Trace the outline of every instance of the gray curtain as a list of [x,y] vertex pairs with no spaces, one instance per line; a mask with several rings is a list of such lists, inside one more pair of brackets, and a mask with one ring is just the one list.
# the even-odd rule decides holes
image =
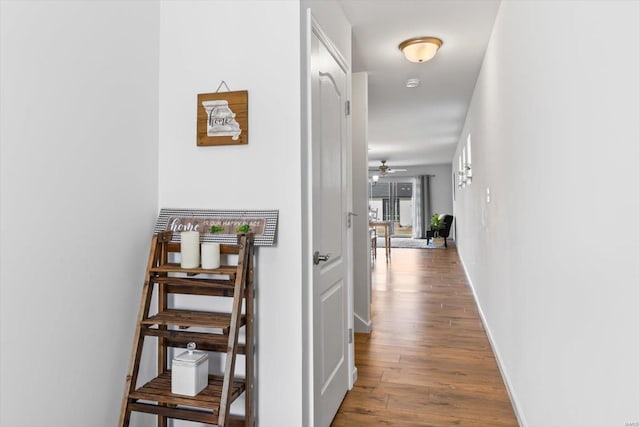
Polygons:
[[414,178],[413,183],[414,187],[413,196],[413,207],[414,211],[413,220],[413,238],[426,238],[426,235],[429,228],[430,216],[430,175],[423,175]]

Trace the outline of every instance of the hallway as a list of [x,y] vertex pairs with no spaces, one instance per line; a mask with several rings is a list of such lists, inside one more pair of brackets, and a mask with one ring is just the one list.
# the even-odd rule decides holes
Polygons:
[[378,249],[378,258],[372,273],[373,295],[373,330],[372,334],[356,334],[356,364],[358,371],[358,379],[353,389],[347,395],[333,423],[332,427],[377,426],[407,427],[412,426],[514,426],[518,425],[471,292],[455,248],[452,244],[448,249],[393,249],[391,262],[385,264],[384,249]]

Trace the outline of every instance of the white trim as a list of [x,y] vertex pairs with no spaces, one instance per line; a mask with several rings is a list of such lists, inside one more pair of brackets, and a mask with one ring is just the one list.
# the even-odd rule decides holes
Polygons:
[[[371,331],[371,330],[372,323],[370,319],[368,322],[363,319],[359,314],[354,311],[354,331],[358,333],[367,333]],[[358,324],[358,326],[355,325]]]
[[[326,34],[309,9],[308,14],[311,21],[311,31],[334,59],[345,74],[345,90],[346,100],[350,100],[351,86],[350,68],[347,61],[333,42]],[[346,254],[347,264],[346,268],[347,290],[347,331],[354,328],[354,318],[353,295],[354,291],[353,274],[353,227],[348,227],[347,231]],[[345,160],[346,165],[350,165],[352,148],[351,139],[351,115],[345,117],[346,136],[348,147]],[[347,343],[347,364],[349,368],[355,367],[355,342]],[[352,210],[352,197],[351,178],[349,172],[346,175],[348,191],[344,215]],[[311,36],[310,34],[308,50],[309,63],[307,77],[308,91],[311,95],[311,74],[310,70],[311,48]],[[309,95],[309,109],[307,116],[312,129],[312,100]],[[348,390],[352,389],[354,385],[353,377],[349,375],[348,382]],[[308,134],[308,142],[312,142],[311,130]],[[347,172],[351,169],[347,166],[343,172]],[[312,203],[310,207],[312,218],[313,216]],[[313,218],[310,231],[313,233]],[[312,155],[311,146],[308,152]],[[314,179],[311,175],[311,185]],[[312,194],[309,200],[312,202]],[[313,328],[313,316],[312,318],[312,330]],[[307,170],[313,171],[312,167]]]
[[493,337],[479,300],[464,261],[459,251],[458,254],[466,277],[470,287],[477,307],[492,350],[496,359],[498,367],[510,399],[511,404],[520,427],[529,427],[523,415],[522,407],[511,385],[511,382],[508,375],[497,347],[495,344]]
[[[311,30],[318,38],[321,43],[326,47],[329,52],[334,58],[338,64],[346,74],[350,74],[350,68],[346,60],[339,50],[328,36],[324,32],[322,28],[311,12],[308,8],[308,15],[311,20]],[[310,43],[310,37],[309,40]]]
[[[309,426],[313,426],[315,422],[314,363],[314,347],[313,336],[314,330],[313,307],[313,294],[314,270],[311,261],[311,254],[313,250],[313,194],[312,105],[311,49],[312,35],[316,36],[346,75],[345,86],[346,100],[350,100],[351,88],[351,73],[350,66],[336,46],[323,31],[309,8],[306,11],[306,27],[304,37],[305,51],[305,57],[301,59],[301,65],[305,66],[304,80],[302,84],[306,92],[304,122],[302,136],[307,140],[303,142],[303,171],[303,220],[302,233],[307,239],[302,252],[303,272],[303,278],[307,280],[306,296],[303,290],[303,304],[306,304],[306,325],[303,325],[303,335],[306,330],[306,336],[303,336],[303,350],[307,353],[303,360],[303,422],[307,422]],[[347,256],[347,337],[349,328],[353,329],[354,316],[353,297],[353,257],[352,253]],[[357,376],[354,354],[354,343],[347,343],[347,367],[351,373],[348,377],[348,390],[352,388]],[[347,127],[345,137],[351,141],[351,115],[345,118]],[[352,229],[347,229],[347,249],[351,250],[353,243]],[[352,210],[350,188],[347,203],[347,212]],[[351,153],[351,142],[347,154]],[[304,220],[305,213],[309,220]],[[350,157],[345,160],[350,162]]]
[[311,79],[311,10],[307,9],[306,13],[304,41],[306,57],[300,59],[305,63],[305,72],[303,84],[306,92],[305,112],[303,130],[302,163],[302,209],[303,215],[301,232],[306,242],[302,251],[303,283],[308,284],[303,289],[303,316],[304,320],[302,329],[303,351],[302,369],[303,373],[302,383],[303,393],[302,399],[303,425],[308,426],[313,426],[315,417],[314,409],[314,365],[313,342],[313,268],[311,259],[313,239],[313,232],[310,212],[313,205],[313,193],[312,189],[313,179],[311,167],[312,161],[312,133],[311,122],[312,118]]

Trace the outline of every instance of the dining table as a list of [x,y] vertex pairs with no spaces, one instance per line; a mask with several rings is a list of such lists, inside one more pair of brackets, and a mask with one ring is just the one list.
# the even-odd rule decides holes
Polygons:
[[391,221],[383,221],[373,220],[369,222],[370,227],[376,227],[374,228],[382,227],[384,230],[385,247],[385,251],[386,259],[389,260],[391,253]]

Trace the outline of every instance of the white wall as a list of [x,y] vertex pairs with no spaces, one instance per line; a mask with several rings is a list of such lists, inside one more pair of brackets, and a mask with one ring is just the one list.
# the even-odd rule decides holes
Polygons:
[[[160,196],[160,207],[239,209],[278,209],[280,214],[276,247],[257,249],[257,338],[259,426],[300,426],[302,414],[302,365],[301,253],[300,112],[300,39],[299,3],[286,1],[230,1],[213,2],[191,1],[166,1],[161,3],[160,32]],[[196,147],[196,94],[213,92],[223,79],[232,90],[249,90],[249,145],[243,146]]]
[[352,163],[351,168],[352,174],[353,210],[358,216],[353,218],[354,260],[354,331],[359,332],[369,332],[371,325],[370,305],[371,301],[371,261],[368,208],[368,135],[367,131],[368,121],[368,79],[366,73],[353,73],[352,78]]
[[[603,1],[539,2],[502,2],[453,165],[470,130],[472,135],[473,183],[457,193],[458,247],[483,312],[486,324],[519,412],[523,427],[595,427],[635,425],[640,421],[640,313],[637,306],[640,301],[640,198],[639,189],[640,129],[640,2]],[[486,187],[491,189],[491,203],[485,201]]]
[[0,231],[0,425],[8,427],[59,426],[112,426],[117,424],[152,228],[157,211],[157,87],[159,3],[142,1],[119,2],[4,2],[0,3]]

